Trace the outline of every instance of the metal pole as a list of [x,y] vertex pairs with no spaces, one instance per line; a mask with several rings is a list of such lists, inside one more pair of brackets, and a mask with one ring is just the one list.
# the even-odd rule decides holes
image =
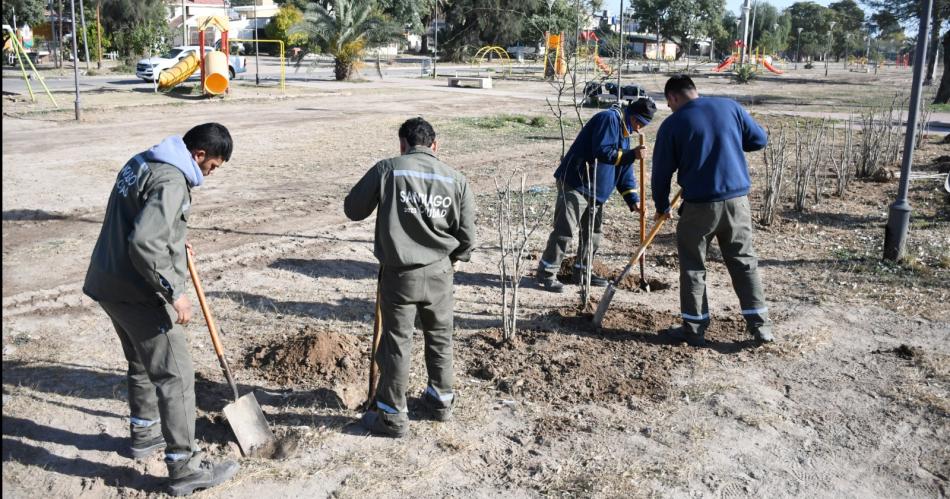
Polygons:
[[828,51],[831,47],[833,29],[836,23],[834,20],[829,23],[829,28],[826,45],[824,53],[825,65],[825,77],[829,76],[828,75]]
[[620,0],[619,33],[620,38],[619,43],[620,43],[619,52],[617,82],[617,105],[621,103],[622,92],[621,87],[621,79],[623,60],[624,45],[623,22],[623,10],[624,4],[623,0]]
[[102,27],[100,19],[101,2],[97,2],[96,12],[97,34],[97,69],[101,69],[102,65],[102,46],[101,42],[102,38],[101,34],[102,32]]
[[894,203],[890,206],[888,220],[885,230],[884,251],[883,258],[891,260],[903,259],[911,211],[911,207],[907,199],[910,175],[916,138],[917,126],[924,71],[926,67],[928,28],[930,26],[933,0],[926,0],[919,24],[919,30],[914,65],[914,73],[907,121],[899,187],[897,197]]
[[748,47],[749,21],[749,12],[751,8],[750,0],[745,0],[742,7],[743,13],[743,35],[742,39],[743,45],[741,48],[741,52],[740,63],[746,63],[746,51]]
[[186,22],[187,20],[185,0],[182,0],[181,4],[182,10],[182,45],[188,45],[189,43]]
[[798,44],[796,59],[795,69],[797,70],[798,68],[798,64],[800,60],[800,52],[801,38],[801,34],[803,30],[804,29],[800,27],[796,29],[798,34],[797,39],[797,46]]
[[435,7],[435,12],[433,24],[434,37],[433,44],[433,62],[432,66],[433,68],[433,72],[432,79],[436,78],[437,74],[438,41],[438,2],[436,2]]
[[75,119],[80,121],[80,96],[78,82],[79,77],[78,62],[78,52],[76,31],[75,8],[75,0],[70,0],[71,9],[72,37],[73,45],[72,50],[74,66],[75,103]]
[[87,71],[88,72],[91,68],[91,63],[89,55],[86,24],[84,16],[84,8],[83,1],[81,0],[79,2],[79,6],[82,31],[84,47],[84,53]]
[[259,68],[259,48],[257,39],[259,38],[258,33],[258,20],[256,8],[257,4],[257,0],[254,0],[253,8],[254,22],[254,33],[255,65],[255,79],[256,85],[260,85]]
[[749,35],[749,49],[751,53],[754,42],[754,38],[755,22],[757,11],[758,2],[754,2],[752,10],[752,18],[751,27]]

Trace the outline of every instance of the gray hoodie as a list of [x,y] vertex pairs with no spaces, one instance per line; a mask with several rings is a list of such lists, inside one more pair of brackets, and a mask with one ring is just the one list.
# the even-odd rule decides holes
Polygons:
[[110,195],[101,231],[91,258],[83,289],[85,294],[98,301],[136,303],[172,303],[183,293],[187,280],[187,266],[185,256],[185,244],[188,214],[191,203],[190,189],[203,183],[202,173],[180,137],[172,136],[150,149],[131,158],[120,171]]

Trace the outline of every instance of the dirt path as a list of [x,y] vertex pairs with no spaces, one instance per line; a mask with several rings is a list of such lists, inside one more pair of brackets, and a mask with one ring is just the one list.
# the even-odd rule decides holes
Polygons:
[[[746,340],[725,269],[712,249],[709,288],[714,318],[709,349],[665,343],[656,333],[674,323],[678,306],[677,271],[671,227],[665,228],[649,258],[653,278],[672,286],[649,294],[619,292],[602,331],[594,331],[574,313],[576,295],[548,295],[529,285],[523,290],[524,332],[512,346],[498,343],[497,253],[490,210],[495,178],[523,170],[542,204],[553,196],[551,173],[562,146],[554,122],[535,127],[497,119],[500,114],[546,116],[547,84],[505,82],[497,92],[447,91],[410,81],[295,90],[292,97],[149,107],[138,112],[106,105],[79,125],[53,115],[3,119],[3,489],[14,496],[146,497],[159,493],[164,467],[158,457],[139,463],[125,457],[127,426],[124,369],[118,342],[104,315],[79,289],[115,172],[130,155],[194,124],[214,118],[231,128],[236,141],[234,159],[195,192],[190,237],[199,253],[198,264],[242,391],[254,390],[279,437],[294,445],[285,460],[244,459],[238,480],[198,497],[333,497],[746,496],[945,497],[950,486],[950,323],[945,312],[950,298],[950,211],[935,182],[915,182],[911,195],[915,209],[907,265],[883,265],[877,259],[893,183],[856,182],[848,196],[829,199],[801,214],[783,207],[779,225],[759,228],[756,241],[780,341],[757,349]],[[348,188],[377,160],[395,154],[397,124],[413,114],[432,119],[440,136],[443,158],[466,173],[478,195],[480,248],[456,276],[458,408],[454,422],[441,424],[414,419],[410,438],[398,441],[369,437],[357,430],[354,405],[362,396],[374,301],[376,266],[372,253],[373,222],[347,223],[340,208]],[[201,320],[189,326],[198,376],[199,438],[212,455],[236,455],[237,449],[219,413],[228,395]],[[608,205],[603,265],[619,269],[636,236],[636,222],[616,199]],[[946,152],[929,142],[918,155],[920,172],[936,172]],[[411,411],[426,382],[420,347],[415,350],[411,381]],[[765,81],[756,92],[818,93],[812,82],[784,86]],[[753,155],[754,204],[761,189],[761,155]],[[710,82],[718,93],[731,94],[735,88]],[[885,80],[892,92],[903,79]]]

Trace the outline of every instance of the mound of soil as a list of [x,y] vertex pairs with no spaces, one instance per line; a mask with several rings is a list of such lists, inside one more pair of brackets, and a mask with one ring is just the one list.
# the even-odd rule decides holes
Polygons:
[[608,312],[601,330],[595,330],[590,323],[590,317],[567,311],[554,312],[550,318],[554,326],[545,331],[535,330],[522,331],[512,342],[503,342],[499,330],[479,333],[468,340],[473,357],[469,364],[469,375],[494,382],[496,387],[504,392],[538,401],[575,403],[606,402],[623,403],[634,397],[662,400],[668,396],[670,371],[679,365],[704,355],[737,353],[752,345],[742,319],[725,316],[714,318],[705,336],[711,347],[699,349],[672,342],[659,333],[675,323],[675,318],[666,313],[635,309]]
[[283,384],[311,384],[322,381],[335,385],[357,382],[365,373],[368,366],[368,347],[360,344],[357,338],[349,335],[326,331],[315,332],[303,330],[296,336],[255,348],[247,357],[247,367],[259,369],[263,378]]
[[[571,284],[573,283],[573,274],[575,257],[567,257],[563,261],[558,273],[557,278],[560,282]],[[636,269],[628,274],[620,283],[617,288],[632,291],[640,291],[640,280],[639,271]],[[612,281],[621,273],[623,269],[612,269],[601,262],[595,259],[593,265],[593,272]],[[651,291],[657,291],[671,288],[671,284],[660,279],[654,278],[648,278],[647,281],[650,286]]]

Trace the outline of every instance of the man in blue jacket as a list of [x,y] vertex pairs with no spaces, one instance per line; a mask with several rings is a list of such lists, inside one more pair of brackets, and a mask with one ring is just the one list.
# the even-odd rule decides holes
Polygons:
[[669,330],[671,338],[697,346],[704,344],[704,333],[710,321],[705,282],[707,249],[713,238],[717,240],[740,303],[749,333],[759,342],[772,342],[773,336],[753,245],[751,211],[747,195],[751,184],[744,152],[763,150],[767,141],[767,134],[740,105],[731,99],[700,97],[693,82],[687,75],[669,78],[664,90],[667,101],[673,113],[660,127],[653,152],[652,191],[657,217],[670,211],[670,186],[674,172],[683,191],[683,203],[677,228],[677,243],[680,266],[680,293],[682,326]]
[[[563,285],[555,278],[572,240],[579,227],[579,243],[573,273],[574,282],[578,285],[584,271],[588,244],[593,245],[593,253],[596,254],[602,235],[602,207],[616,188],[632,212],[639,212],[638,184],[631,165],[646,154],[643,147],[630,148],[630,136],[649,124],[657,108],[652,99],[644,97],[631,102],[622,110],[616,106],[596,114],[585,124],[560,164],[554,175],[557,180],[558,192],[553,227],[537,271],[537,282],[545,291],[563,293]],[[592,274],[591,281],[592,286],[607,286],[607,279]],[[591,238],[589,220],[593,217],[594,224]]]

